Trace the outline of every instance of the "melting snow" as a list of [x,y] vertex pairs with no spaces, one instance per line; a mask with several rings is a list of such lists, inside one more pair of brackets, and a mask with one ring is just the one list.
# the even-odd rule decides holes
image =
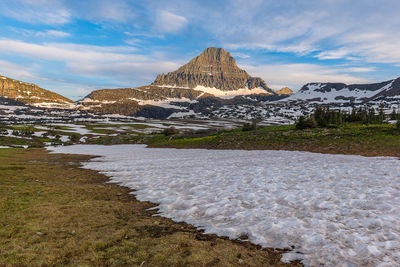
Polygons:
[[217,97],[219,97],[225,99],[231,99],[235,97],[236,96],[244,95],[261,94],[270,94],[269,92],[264,89],[259,87],[257,88],[252,89],[244,88],[236,90],[231,90],[227,91],[218,89],[214,87],[213,88],[201,86],[197,85],[194,89],[194,90],[199,91],[201,91],[205,93],[211,94]]
[[103,156],[83,163],[85,168],[97,170],[111,177],[111,181],[138,190],[133,192],[139,200],[158,203],[161,215],[179,221],[184,221],[203,229],[207,232],[236,238],[245,233],[251,242],[267,247],[284,248],[295,247],[292,251],[284,255],[283,260],[302,259],[304,264],[312,266],[398,266],[400,262],[400,161],[395,158],[378,157],[374,158],[346,155],[328,155],[303,152],[281,151],[234,151],[157,149],[150,149],[140,145],[99,146],[93,145],[74,145],[76,146],[49,148],[57,153],[91,154]]

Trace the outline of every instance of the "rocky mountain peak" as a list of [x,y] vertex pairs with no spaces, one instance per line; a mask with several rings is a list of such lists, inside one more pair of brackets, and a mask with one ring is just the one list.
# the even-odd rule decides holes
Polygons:
[[222,64],[226,64],[236,68],[239,69],[236,64],[236,62],[229,52],[222,48],[210,47],[204,50],[200,55],[192,59],[187,65],[199,65],[199,66],[207,64],[217,65]]
[[291,95],[295,93],[288,87],[284,87],[275,93],[278,93],[276,94],[285,95]]
[[174,72],[158,75],[153,84],[160,86],[164,85],[182,87],[194,88],[200,86],[219,89],[225,91],[232,91],[245,88],[252,89],[257,88],[261,88],[265,90],[265,93],[274,94],[273,90],[269,88],[261,78],[251,77],[246,71],[241,69],[237,66],[236,61],[229,52],[221,48],[209,47],[204,50],[200,55],[194,58]]

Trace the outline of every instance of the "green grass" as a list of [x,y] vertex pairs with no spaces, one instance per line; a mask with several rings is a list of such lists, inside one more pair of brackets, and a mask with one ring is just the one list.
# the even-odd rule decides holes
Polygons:
[[[79,162],[89,160],[89,156],[50,154],[43,149],[0,149],[0,266],[185,266],[237,266],[240,260],[247,266],[286,266],[280,261],[281,253],[272,249],[264,249],[246,242],[234,241],[212,235],[204,235],[192,226],[182,223],[176,223],[168,219],[153,215],[157,212],[148,210],[155,206],[150,203],[137,201],[130,193],[129,189],[105,182],[108,178],[94,171],[80,168]],[[301,266],[297,262],[290,266]]]
[[111,134],[118,133],[114,130],[108,129],[95,128],[90,130],[94,133],[101,134]]
[[148,144],[153,147],[199,148],[226,149],[274,149],[297,150],[309,151],[325,153],[333,153],[356,154],[376,156],[377,155],[399,155],[400,151],[400,131],[395,126],[386,124],[374,125],[349,124],[342,127],[334,128],[321,128],[302,130],[296,130],[294,126],[276,126],[262,127],[256,130],[250,131],[242,131],[238,129],[222,132],[216,135],[198,138],[199,137],[190,137],[182,138],[178,136],[170,137],[160,135],[149,140]]

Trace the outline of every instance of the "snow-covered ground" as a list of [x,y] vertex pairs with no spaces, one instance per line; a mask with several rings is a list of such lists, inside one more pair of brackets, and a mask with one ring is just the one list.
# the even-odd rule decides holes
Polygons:
[[239,96],[257,94],[272,94],[270,93],[264,89],[259,87],[253,89],[243,88],[236,90],[228,90],[230,91],[222,90],[218,89],[214,87],[213,88],[197,85],[194,89],[194,90],[209,94],[225,99],[231,99],[235,97],[235,96]]
[[295,247],[291,252],[285,254],[283,260],[302,259],[304,264],[311,266],[400,266],[400,162],[397,158],[381,157],[371,158],[347,155],[329,155],[304,152],[282,151],[234,151],[157,149],[149,149],[142,145],[99,146],[95,145],[77,145],[73,146],[50,148],[55,153],[91,154],[103,156],[83,163],[85,168],[97,170],[111,177],[111,181],[138,190],[133,192],[139,200],[158,203],[160,214],[178,221],[184,221],[203,229],[207,232],[237,238],[242,235],[247,235],[250,241],[266,247],[285,248]]

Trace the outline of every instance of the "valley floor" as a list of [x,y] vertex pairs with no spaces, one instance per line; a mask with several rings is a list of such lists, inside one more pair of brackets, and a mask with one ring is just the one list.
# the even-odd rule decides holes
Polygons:
[[[247,242],[233,241],[213,235],[205,235],[194,227],[184,223],[176,223],[169,219],[152,216],[157,212],[147,210],[155,206],[150,203],[137,201],[127,188],[107,183],[107,177],[91,170],[79,168],[80,162],[87,161],[91,157],[79,155],[50,154],[44,149],[18,149],[0,148],[0,265],[13,266],[39,266],[43,265],[74,266],[209,266],[217,265],[222,266],[287,266],[280,261],[281,253],[270,249],[263,249]],[[298,262],[288,266],[300,266]]]
[[[297,130],[292,126],[268,126],[247,130],[237,128],[232,130],[214,129],[197,126],[183,132],[178,124],[162,124],[147,125],[131,124],[117,124],[38,126],[4,126],[0,145],[0,265],[51,265],[146,266],[157,265],[180,266],[184,265],[205,266],[217,265],[230,266],[241,264],[249,266],[283,266],[280,252],[269,249],[263,249],[247,242],[233,241],[211,235],[204,235],[194,227],[183,223],[177,223],[165,218],[152,216],[157,212],[148,210],[156,205],[137,201],[127,188],[105,183],[108,178],[94,171],[80,168],[80,163],[89,160],[90,156],[55,154],[49,154],[42,146],[61,144],[124,144],[144,143],[152,147],[262,150],[294,150],[333,154],[351,154],[367,156],[391,156],[400,157],[400,130],[390,124],[372,125],[349,124],[340,128]],[[33,132],[28,136],[14,136],[14,131]],[[175,127],[178,131],[160,133],[169,127]],[[31,148],[2,148],[17,145]],[[301,265],[293,262],[292,266]]]

